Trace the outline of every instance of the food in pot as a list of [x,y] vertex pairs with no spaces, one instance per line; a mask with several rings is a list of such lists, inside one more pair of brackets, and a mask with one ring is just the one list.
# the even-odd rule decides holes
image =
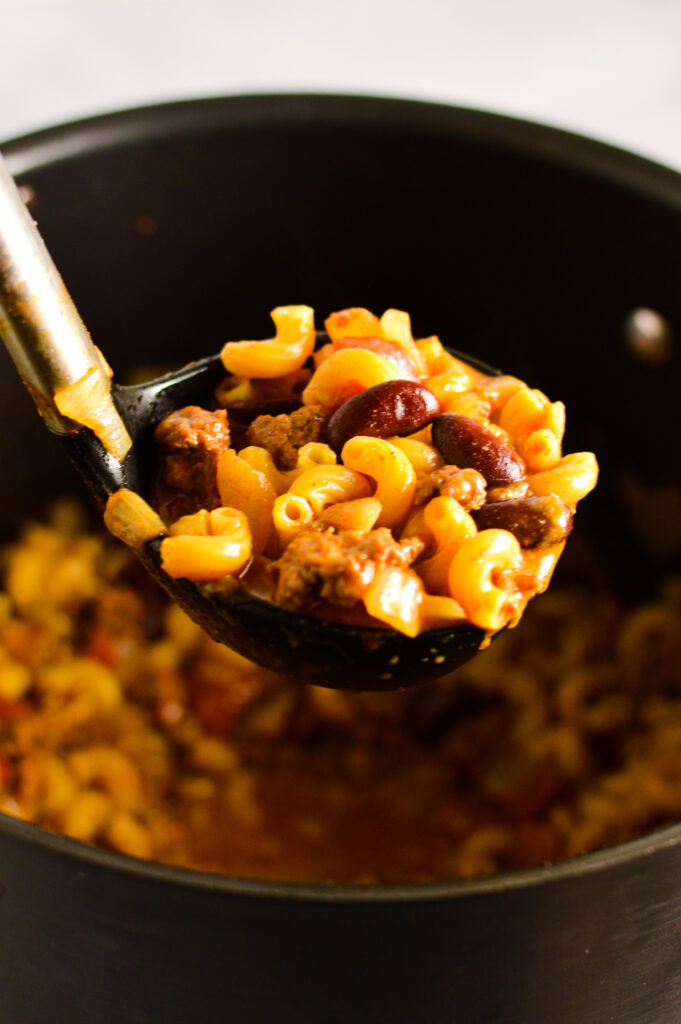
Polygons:
[[[390,309],[380,318],[359,307],[334,313],[324,321],[329,340],[317,352],[313,309],[303,305],[274,309],[275,339],[226,343],[220,356],[231,376],[216,389],[216,408],[184,407],[161,420],[154,434],[163,456],[156,504],[168,532],[161,544],[162,565],[169,577],[188,578],[212,589],[235,582],[293,611],[396,630],[412,637],[427,628],[472,623],[490,634],[518,622],[530,597],[546,589],[571,527],[577,503],[596,485],[597,463],[591,452],[563,455],[564,407],[514,377],[486,375],[445,350],[436,336],[413,340],[408,314]],[[105,521],[117,536],[135,543],[135,530],[126,523],[127,491],[111,497]]]
[[[144,858],[237,876],[315,883],[387,883],[453,879],[552,862],[643,834],[681,817],[681,580],[667,580],[658,598],[627,608],[592,572],[593,557],[576,558],[573,584],[557,584],[527,611],[522,631],[508,632],[453,676],[402,692],[355,694],[311,686],[264,671],[209,638],[162,594],[125,547],[86,531],[76,509],[61,503],[47,523],[31,522],[4,552],[4,589],[0,597],[0,810],[81,840]],[[476,477],[454,482],[456,493],[476,503]],[[443,474],[436,486],[451,484],[452,474]]]

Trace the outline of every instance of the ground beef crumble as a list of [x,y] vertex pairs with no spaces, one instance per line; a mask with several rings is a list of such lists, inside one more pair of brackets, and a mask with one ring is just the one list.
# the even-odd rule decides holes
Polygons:
[[380,566],[408,567],[423,550],[423,541],[414,537],[398,542],[394,540],[389,529],[382,527],[365,534],[355,531],[304,531],[290,542],[280,559],[272,564],[271,569],[277,580],[275,601],[282,606],[294,610],[322,601],[348,606],[358,602]]
[[184,515],[193,513],[202,508],[212,509],[221,505],[217,485],[217,463],[219,455],[229,447],[230,435],[226,411],[222,409],[213,412],[194,406],[188,406],[174,412],[161,421],[156,428],[154,438],[164,448],[163,482],[172,492],[164,504],[167,517],[172,520]]
[[258,416],[250,425],[247,432],[247,437],[250,444],[263,447],[269,451],[277,467],[281,470],[287,470],[295,467],[299,449],[307,443],[319,441],[322,435],[326,414],[322,406],[311,405],[302,407],[289,414]]
[[471,468],[460,469],[452,465],[446,465],[430,473],[421,480],[417,488],[415,499],[415,504],[423,504],[438,495],[450,496],[454,498],[467,510],[480,509],[486,502],[486,482],[484,476],[476,470]]

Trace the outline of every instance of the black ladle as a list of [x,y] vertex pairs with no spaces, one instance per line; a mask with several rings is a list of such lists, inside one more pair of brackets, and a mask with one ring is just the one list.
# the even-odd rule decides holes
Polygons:
[[[0,333],[49,430],[60,436],[71,458],[101,505],[119,488],[128,488],[147,497],[159,455],[152,436],[156,423],[172,411],[188,404],[207,405],[225,370],[218,355],[206,358],[160,378],[138,386],[110,385],[102,356],[93,344],[12,179],[0,158]],[[161,569],[160,537],[148,542],[138,556],[168,594],[213,637],[264,667],[320,685],[349,690],[385,690],[409,686],[442,676],[463,664],[477,653],[485,635],[479,628],[468,625],[429,630],[411,639],[393,630],[348,626],[289,611],[240,590],[219,598],[188,580],[171,578]],[[81,380],[86,373],[96,376],[102,392],[102,404],[119,458],[107,451],[94,433],[59,414],[53,398],[58,391]]]

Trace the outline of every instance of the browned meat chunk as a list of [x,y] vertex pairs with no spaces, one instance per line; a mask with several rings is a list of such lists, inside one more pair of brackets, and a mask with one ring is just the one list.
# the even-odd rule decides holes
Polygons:
[[230,437],[226,410],[211,412],[195,406],[187,406],[171,414],[159,423],[155,430],[154,439],[161,444],[165,452],[163,472],[163,481],[166,487],[180,494],[171,494],[164,504],[170,518],[192,513],[202,508],[212,509],[221,505],[217,485],[217,463],[219,455],[229,446]]
[[276,416],[266,415],[258,416],[248,428],[247,437],[250,444],[266,448],[271,454],[277,467],[282,470],[292,469],[296,465],[299,449],[306,444],[320,439],[326,416],[322,406],[312,405],[302,407],[289,414],[281,414]]
[[477,470],[470,468],[460,469],[456,466],[446,465],[432,472],[422,479],[418,485],[415,497],[415,503],[421,504],[426,502],[436,495],[442,495],[454,497],[466,510],[477,509],[484,505],[486,498],[486,480]]
[[557,495],[548,495],[490,503],[475,513],[474,518],[479,529],[497,528],[508,530],[516,536],[522,547],[527,548],[552,545],[565,539],[572,529],[573,516],[567,505]]
[[378,528],[365,535],[355,531],[323,532],[305,531],[291,541],[280,559],[272,564],[272,570],[277,576],[276,603],[291,609],[300,609],[320,601],[348,606],[357,602],[373,579],[377,568],[384,566],[408,567],[423,550],[423,542],[417,538],[409,538],[401,542],[395,541],[387,528]]

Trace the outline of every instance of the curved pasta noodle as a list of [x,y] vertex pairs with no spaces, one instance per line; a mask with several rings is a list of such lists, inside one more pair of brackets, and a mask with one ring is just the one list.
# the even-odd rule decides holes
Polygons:
[[369,614],[400,632],[412,637],[418,634],[420,627],[420,608],[424,595],[422,582],[413,571],[393,566],[379,567],[363,596],[364,605]]
[[436,368],[437,362],[445,353],[444,347],[436,335],[432,335],[415,341],[415,345],[425,365],[426,374],[432,374],[438,372]]
[[427,444],[432,444],[432,437],[431,426],[430,423],[414,433],[407,435],[400,440],[411,440],[421,442]]
[[488,529],[480,532],[463,542],[451,561],[448,579],[450,596],[460,603],[472,623],[486,630],[497,631],[505,625],[517,614],[520,598],[515,587],[515,574],[521,564],[521,550],[517,539],[509,532],[499,529]]
[[68,756],[68,763],[81,785],[94,786],[114,797],[117,804],[131,810],[137,809],[143,800],[143,790],[141,778],[133,759],[115,747],[102,744],[83,750],[75,750]]
[[245,402],[253,400],[256,395],[250,378],[232,377],[227,380],[235,382],[228,388],[225,384],[219,388],[219,394],[218,398],[219,404],[223,407],[228,408],[238,402]]
[[409,314],[392,308],[385,311],[380,320],[368,310],[360,307],[354,307],[332,314],[325,322],[325,327],[333,343],[345,338],[377,338],[392,342],[404,350],[409,356],[420,374],[424,375],[427,371],[427,366],[413,339]]
[[240,510],[247,515],[252,537],[252,550],[254,555],[260,555],[266,547],[271,528],[272,510],[276,497],[276,491],[266,474],[252,467],[232,449],[228,449],[219,456],[217,468],[217,482],[221,503],[225,506]]
[[553,572],[565,546],[565,540],[544,548],[539,547],[523,551],[523,574],[532,578],[532,591],[536,594],[543,593],[549,586]]
[[445,495],[441,495],[431,499],[424,508],[424,522],[431,531],[440,550],[450,549],[478,532],[474,521],[470,515],[455,498]]
[[338,405],[349,387],[354,387],[356,392],[400,377],[399,371],[394,363],[367,349],[359,348],[346,348],[335,351],[319,365],[302,395],[303,403],[307,405],[320,405],[327,409],[332,409]]
[[406,455],[418,475],[424,475],[431,472],[443,465],[444,461],[438,450],[426,441],[411,437],[390,437],[389,441]]
[[586,667],[580,666],[561,676],[558,681],[555,698],[562,717],[568,722],[575,724],[580,731],[588,734],[611,730],[622,726],[631,713],[632,697],[631,691],[622,686],[621,678],[609,668]]
[[317,368],[336,350],[332,343],[327,343],[314,351],[312,359],[313,358],[314,367]]
[[147,542],[158,536],[166,533],[166,526],[158,515],[138,493],[122,487],[108,498],[104,514],[104,521],[107,528],[112,534],[134,549],[139,550]]
[[447,403],[457,396],[469,391],[482,376],[479,372],[445,350],[438,338],[433,336],[416,343],[416,347],[425,362],[427,369],[426,384],[439,400],[443,411],[452,411],[447,409]]
[[408,354],[421,376],[425,376],[428,371],[425,359],[417,347],[413,338],[409,313],[391,308],[384,312],[380,319],[380,325],[382,337],[397,344]]
[[80,705],[75,717],[79,720],[79,710],[84,709],[84,718],[93,713],[106,712],[118,706],[123,698],[121,684],[115,673],[107,666],[89,657],[80,657],[72,660],[67,667],[60,664],[46,666],[37,675],[35,681],[36,690],[58,698],[55,715],[59,716],[59,704],[63,701],[68,714],[72,713],[76,704]]
[[360,473],[367,475],[377,482],[375,496],[381,504],[382,509],[377,526],[397,527],[404,521],[411,507],[416,487],[416,474],[407,456],[402,451],[386,440],[374,437],[356,436],[347,441],[342,450],[341,457],[344,464]]
[[453,365],[431,376],[426,379],[426,385],[435,395],[444,411],[450,411],[447,404],[454,398],[468,391],[471,386],[470,376],[464,372],[458,370],[456,366]]
[[594,455],[588,451],[564,456],[550,469],[529,475],[530,490],[536,495],[554,494],[561,498],[572,508],[587,494],[594,488],[598,477],[598,466]]
[[489,404],[489,418],[495,418],[501,409],[516,392],[527,387],[525,383],[516,377],[504,375],[483,378],[476,386],[474,391],[483,396]]
[[419,537],[424,543],[426,551],[434,546],[434,539],[431,531],[425,522],[424,513],[425,506],[422,505],[415,508],[410,512],[406,521],[400,532],[400,539],[404,539],[410,537]]
[[307,470],[319,466],[334,465],[338,462],[335,452],[326,444],[318,442],[310,442],[299,449],[296,466],[291,470],[280,470],[276,465],[269,451],[259,446],[247,446],[238,453],[240,458],[253,468],[265,476],[278,495],[285,493],[297,477]]
[[420,608],[420,630],[441,628],[466,621],[466,614],[463,608],[459,603],[449,596],[435,595],[425,593]]
[[319,442],[308,442],[299,449],[296,465],[292,472],[298,475],[307,470],[319,466],[327,466],[337,464],[337,458],[336,454],[328,444]]
[[473,388],[476,383],[484,379],[482,373],[455,356],[444,348],[438,338],[434,336],[416,343],[416,347],[421,353],[426,362],[429,380],[449,375],[461,383],[452,387],[462,391],[464,382],[466,389]]
[[175,521],[170,527],[168,532],[173,536],[206,536],[211,533],[210,516],[209,510],[205,509],[201,509],[195,513],[186,515]]
[[319,522],[339,530],[350,530],[362,533],[368,533],[375,525],[381,513],[381,504],[376,498],[366,497],[338,503],[329,506],[320,513],[318,517]]
[[525,386],[514,391],[500,409],[497,422],[507,433],[523,458],[526,458],[525,447],[528,438],[536,432],[542,430],[547,430],[554,434],[558,443],[558,451],[559,457],[565,422],[565,410],[562,402],[552,402],[539,390]]
[[115,805],[113,797],[98,788],[85,788],[80,790],[71,803],[61,816],[61,830],[71,838],[89,842],[94,841],[99,833],[107,826],[113,816],[115,809]]
[[252,378],[273,378],[280,377],[300,369],[313,352],[316,336],[314,324],[314,312],[308,305],[276,307],[270,314],[275,325],[276,334],[274,339],[263,341],[243,341],[226,343],[221,352],[221,359],[227,370],[239,377]]
[[474,391],[467,390],[463,392],[457,392],[451,393],[444,390],[440,398],[441,407],[443,412],[460,414],[481,422],[485,423],[489,420],[491,411],[491,403],[485,396]]
[[278,469],[269,451],[263,447],[252,445],[242,448],[238,453],[238,457],[260,473],[264,475],[277,494],[283,494],[291,483],[289,473]]
[[433,535],[436,545],[436,551],[432,556],[418,565],[418,572],[427,590],[431,593],[445,596],[448,592],[448,572],[454,555],[464,541],[477,533],[475,522],[456,500],[449,496],[440,496],[434,498],[426,504],[423,511],[424,525]]
[[272,519],[282,547],[286,546],[300,530],[311,523],[314,517],[314,512],[310,503],[305,497],[295,494],[287,493],[279,496],[275,501],[272,512]]
[[407,312],[399,310],[393,308],[389,308],[384,312],[379,321],[382,334],[384,338],[391,340],[403,346],[414,344],[411,328],[410,316]]
[[361,338],[366,337],[383,337],[378,317],[367,309],[362,307],[351,307],[331,314],[324,322],[325,328],[332,342],[347,337]]
[[370,492],[370,485],[364,476],[348,465],[316,466],[301,473],[293,482],[289,490],[290,494],[299,495],[307,499],[314,513],[320,513],[327,505],[337,502],[343,502],[369,496]]
[[524,460],[528,469],[532,472],[542,471],[552,467],[561,459],[561,444],[555,432],[548,428],[544,428],[531,433],[521,447]]
[[184,516],[170,527],[170,535],[161,542],[161,557],[163,570],[173,578],[186,578],[198,581],[216,581],[243,568],[251,557],[252,550],[251,533],[247,517],[242,511],[230,508],[219,508],[209,512],[202,510],[194,516]]

